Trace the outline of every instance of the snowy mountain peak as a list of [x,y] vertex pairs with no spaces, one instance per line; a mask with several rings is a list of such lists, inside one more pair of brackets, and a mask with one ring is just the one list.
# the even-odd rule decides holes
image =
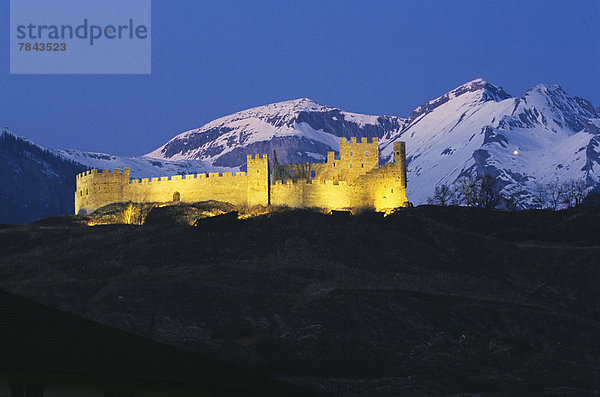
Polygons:
[[469,85],[484,82],[482,83],[486,83],[486,81],[482,78],[477,78],[463,84],[463,86],[465,85]]
[[267,114],[271,115],[275,114],[284,115],[293,115],[303,111],[324,111],[333,108],[322,105],[308,98],[300,98],[298,99],[290,100],[264,105],[252,108],[236,113],[236,115],[248,115]]
[[482,102],[493,101],[498,102],[512,97],[501,88],[503,87],[497,87],[480,78],[478,78],[459,86],[445,94],[416,108],[409,117],[408,121],[411,122],[417,119],[421,116],[428,113],[454,99],[461,98],[469,102]]
[[339,144],[339,137],[345,136],[368,137],[382,137],[400,130],[405,123],[404,119],[392,116],[375,116],[345,112],[337,108],[324,106],[308,98],[301,98],[252,108],[212,121],[199,128],[179,134],[161,147],[145,156],[163,160],[193,160],[208,161],[216,166],[240,168],[245,167],[247,154],[258,153],[271,153],[276,150],[280,161],[297,163],[312,162],[324,159],[327,151],[337,151]]
[[499,101],[512,97],[501,88],[503,87],[498,87],[480,78],[479,78],[461,85],[439,98],[447,96],[449,100],[468,93],[472,93],[475,92],[481,95],[480,98],[481,101],[488,101],[490,100]]
[[561,86],[555,84],[551,85],[543,84],[539,84],[526,92],[522,98],[542,97],[547,99],[547,103],[550,103],[554,105],[559,105],[559,102],[571,103],[568,110],[573,110],[572,107],[579,108],[583,111],[582,115],[586,117],[597,117],[600,113],[600,108],[594,108],[593,104],[589,101],[579,97],[571,97],[563,90]]
[[558,85],[552,84],[553,85],[547,84],[539,84],[534,87],[526,91],[524,97],[542,96],[543,97],[556,97],[565,98],[569,97],[567,93]]
[[539,84],[526,92],[522,97],[516,100],[515,110],[519,109],[530,114],[532,112],[546,115],[546,126],[550,123],[555,124],[552,128],[555,130],[566,127],[572,132],[578,132],[582,130],[587,119],[600,117],[590,102],[584,99],[577,97],[571,97],[558,85],[553,85]]

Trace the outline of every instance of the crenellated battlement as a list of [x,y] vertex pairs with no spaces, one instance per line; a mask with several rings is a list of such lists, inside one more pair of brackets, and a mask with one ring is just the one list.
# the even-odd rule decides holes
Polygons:
[[224,172],[222,173],[206,173],[192,174],[180,175],[145,178],[130,178],[130,184],[151,183],[160,183],[176,181],[179,182],[190,182],[201,181],[207,179],[224,178],[229,179],[234,178],[246,178],[246,172]]
[[264,160],[268,160],[268,155],[266,154],[248,154],[247,157],[247,161],[263,159]]
[[381,209],[394,208],[403,205],[406,201],[405,191],[406,181],[405,146],[403,142],[394,142],[393,162],[379,167],[378,138],[362,138],[359,143],[356,137],[346,138],[341,137],[340,142],[339,159],[334,152],[328,152],[325,163],[272,165],[277,171],[278,179],[273,173],[273,183],[269,183],[271,176],[268,154],[247,154],[247,172],[217,172],[153,177],[149,178],[130,178],[130,169],[92,169],[76,175],[75,213],[89,213],[102,206],[116,202],[192,202],[212,200],[228,202],[235,205],[281,205],[293,207],[318,207],[334,209],[348,209],[369,206]]
[[339,139],[340,143],[340,147],[342,145],[364,144],[377,144],[378,146],[378,137],[372,137],[370,143],[368,138],[366,137],[362,137],[360,142],[357,141],[357,137],[350,137],[349,140],[345,137],[340,137]]
[[123,174],[130,175],[130,168],[124,168],[122,172],[120,169],[114,169],[112,172],[108,169],[91,169],[76,175],[76,179],[79,179],[91,176],[102,177],[109,177]]

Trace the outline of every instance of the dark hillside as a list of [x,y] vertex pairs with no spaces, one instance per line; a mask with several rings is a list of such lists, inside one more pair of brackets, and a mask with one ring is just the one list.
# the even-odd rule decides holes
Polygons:
[[45,149],[40,147],[25,139],[20,138],[5,131],[0,131],[0,223],[24,224],[46,217],[73,213],[74,209],[75,175],[86,170],[85,166],[64,159]]
[[279,212],[239,221],[227,216],[204,219],[195,227],[179,226],[165,218],[179,207],[174,207],[146,226],[114,225],[87,227],[61,218],[23,227],[0,228],[0,288],[123,329],[301,384],[325,395],[472,395],[587,395],[600,393],[600,273],[599,258],[600,210],[576,209],[561,212],[527,211],[513,213],[464,208],[425,206],[402,210],[386,218],[370,213],[354,216],[333,216],[307,211]]

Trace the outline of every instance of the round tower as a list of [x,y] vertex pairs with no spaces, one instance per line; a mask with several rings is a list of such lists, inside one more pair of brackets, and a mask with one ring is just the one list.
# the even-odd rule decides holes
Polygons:
[[402,186],[406,187],[407,183],[407,178],[406,155],[406,143],[401,141],[393,142],[393,160],[396,167],[401,169]]
[[122,173],[118,168],[111,172],[107,169],[99,170],[93,169],[77,175],[76,180],[75,203],[75,214],[88,214],[103,206],[114,202],[129,201],[128,194],[130,179],[130,168],[125,168]]

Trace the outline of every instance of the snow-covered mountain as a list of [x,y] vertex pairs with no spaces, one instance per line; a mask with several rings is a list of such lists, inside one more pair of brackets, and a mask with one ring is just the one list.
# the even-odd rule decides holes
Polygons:
[[527,202],[536,182],[543,184],[556,180],[585,179],[589,186],[596,186],[600,180],[599,156],[600,146],[598,111],[586,100],[568,95],[558,86],[538,85],[516,99],[500,88],[478,78],[416,108],[407,119],[393,116],[374,116],[351,113],[321,105],[306,98],[267,105],[246,110],[213,121],[199,128],[182,133],[146,156],[158,160],[200,160],[206,167],[217,166],[244,169],[246,154],[271,152],[276,149],[280,163],[322,161],[329,150],[337,151],[339,136],[379,137],[381,144],[381,163],[391,159],[392,141],[399,140],[407,141],[408,171],[408,197],[415,204],[425,203],[437,184],[453,184],[461,176],[490,174],[496,177],[505,193],[525,192],[523,199]]
[[490,174],[497,178],[506,193],[521,190],[532,192],[536,181],[543,184],[556,180],[585,179],[591,187],[600,181],[599,133],[600,117],[590,102],[580,98],[568,96],[558,85],[546,86],[541,84],[529,90],[522,97],[513,98],[501,89],[478,78],[461,86],[442,96],[415,109],[404,128],[385,138],[381,152],[383,161],[391,156],[391,142],[395,140],[407,141],[408,182],[407,195],[414,203],[423,203],[432,193],[435,186],[442,183],[451,185],[461,176]]
[[307,98],[302,98],[248,109],[213,121],[199,128],[182,133],[146,156],[162,160],[200,160],[216,166],[245,169],[246,154],[277,152],[279,161],[283,163],[297,163],[321,161],[326,157],[327,151],[337,151],[339,147],[339,137],[381,137],[399,130],[404,126],[406,120],[399,117],[389,116],[372,116],[345,112],[339,109],[321,105]]
[[239,171],[239,168],[222,167],[214,166],[209,161],[191,160],[182,160],[178,161],[164,160],[143,156],[123,157],[103,153],[87,152],[71,149],[61,149],[53,151],[59,156],[84,165],[88,168],[105,169],[111,170],[116,169],[130,168],[132,176],[136,178],[146,178],[160,176],[179,175],[195,173],[212,172],[232,172]]
[[[87,168],[131,168],[132,176],[138,178],[180,174],[245,170],[246,154],[277,152],[280,163],[322,162],[328,151],[338,151],[339,137],[379,137],[382,164],[391,158],[392,141],[399,140],[407,141],[408,179],[407,197],[415,204],[425,203],[439,184],[453,185],[461,176],[490,174],[497,178],[505,193],[525,192],[522,198],[527,204],[536,182],[543,184],[557,180],[585,180],[589,187],[600,188],[600,108],[595,109],[590,102],[578,97],[570,97],[557,85],[538,85],[519,97],[512,97],[501,88],[477,78],[415,109],[408,118],[356,114],[321,105],[306,98],[276,103],[245,110],[213,121],[199,128],[182,133],[147,155],[136,157],[124,157],[73,150],[49,150],[8,132],[0,133],[0,159],[4,164],[0,171],[2,186],[17,184],[28,173],[33,179],[22,186],[33,186],[31,190],[0,189],[1,209],[11,216],[21,209],[32,214],[21,219],[31,219],[70,211],[75,173]],[[40,186],[49,182],[58,190],[46,200],[27,202],[21,198],[45,197]]]

